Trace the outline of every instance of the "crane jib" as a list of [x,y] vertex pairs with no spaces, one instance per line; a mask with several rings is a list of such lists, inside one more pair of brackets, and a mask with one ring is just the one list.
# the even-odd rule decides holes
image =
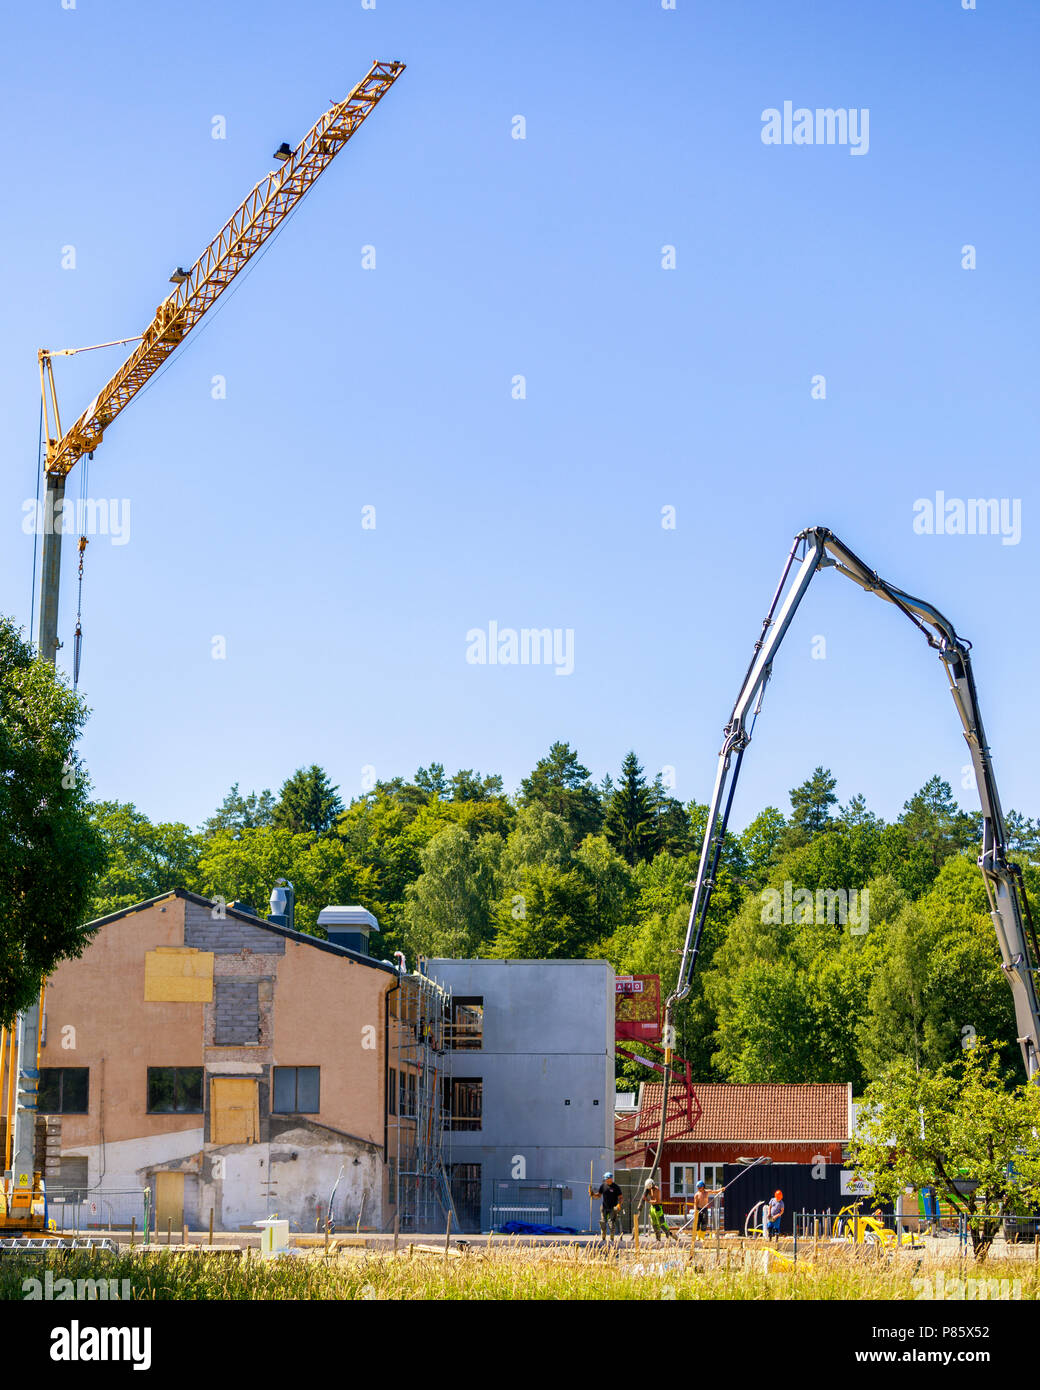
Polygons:
[[46,472],[65,477],[81,457],[98,446],[107,427],[144,386],[281,223],[289,215],[330,162],[338,154],[404,70],[404,64],[377,62],[343,102],[336,103],[318,120],[280,166],[260,180],[174,290],[158,308],[141,341],[76,422],[60,437],[51,437],[45,390],[44,395],[47,420]]

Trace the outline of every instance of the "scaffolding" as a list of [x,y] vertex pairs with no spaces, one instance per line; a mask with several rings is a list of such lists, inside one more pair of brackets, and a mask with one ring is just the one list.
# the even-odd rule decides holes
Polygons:
[[445,1134],[451,1132],[448,1123],[445,1053],[450,1043],[451,993],[423,973],[399,975],[398,988],[389,995],[387,1102],[387,1152],[389,1225],[412,1231],[443,1230],[450,1214],[453,1229],[458,1229],[445,1152]]

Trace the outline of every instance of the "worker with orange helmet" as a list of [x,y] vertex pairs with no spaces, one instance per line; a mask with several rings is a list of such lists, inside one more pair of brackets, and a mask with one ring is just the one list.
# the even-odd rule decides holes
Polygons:
[[777,1189],[768,1204],[767,1215],[767,1235],[769,1239],[775,1238],[779,1239],[781,1218],[785,1210],[782,1191]]

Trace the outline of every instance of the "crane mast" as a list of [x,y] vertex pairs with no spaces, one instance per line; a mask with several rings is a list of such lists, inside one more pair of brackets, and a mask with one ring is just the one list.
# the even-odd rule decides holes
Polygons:
[[724,734],[709,810],[676,990],[667,1002],[666,1019],[670,1025],[673,1004],[689,993],[718,868],[739,771],[777,651],[814,575],[821,569],[832,567],[864,589],[895,605],[915,624],[942,661],[970,754],[983,814],[983,834],[979,860],[1004,971],[1013,994],[1018,1037],[1028,1078],[1040,1084],[1040,1013],[1034,972],[1040,957],[1020,866],[1008,858],[1007,833],[979,705],[970,656],[970,643],[960,638],[952,625],[935,607],[886,582],[825,527],[805,529],[795,539]]
[[[274,153],[281,166],[265,175],[254,187],[189,270],[178,268],[170,278],[176,288],[162,301],[141,337],[119,340],[138,344],[73,424],[63,432],[54,378],[53,358],[88,349],[40,350],[38,356],[44,420],[46,490],[41,565],[37,645],[38,655],[54,665],[58,648],[58,617],[65,480],[79,459],[94,452],[112,422],[156,373],[244,267],[293,210],[319,176],[351,138],[405,69],[402,62],[376,62],[343,101],[333,103],[293,150],[285,143]],[[42,1199],[35,1171],[34,1134],[39,1074],[40,1004],[35,1004],[20,1015],[9,1039],[8,1074],[18,1079],[12,1134],[7,1141],[10,1163],[1,1224],[28,1229],[40,1224]],[[52,519],[63,519],[56,530]]]

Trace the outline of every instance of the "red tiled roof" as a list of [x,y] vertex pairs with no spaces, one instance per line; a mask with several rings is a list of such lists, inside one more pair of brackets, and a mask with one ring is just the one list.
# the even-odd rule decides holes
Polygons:
[[[691,1129],[686,1120],[685,1090],[670,1086],[666,1138],[671,1141],[754,1142],[807,1142],[846,1141],[849,1137],[849,1089],[846,1083],[803,1084],[760,1083],[694,1083],[694,1090],[703,1112]],[[654,1135],[659,1125],[663,1083],[648,1083],[643,1087],[640,1125],[651,1124]]]

